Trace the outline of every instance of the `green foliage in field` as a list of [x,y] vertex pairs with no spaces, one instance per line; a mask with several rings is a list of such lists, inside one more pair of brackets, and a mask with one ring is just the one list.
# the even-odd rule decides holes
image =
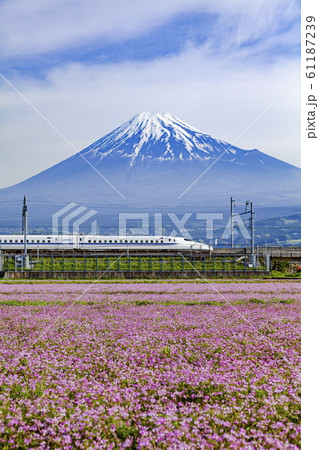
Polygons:
[[[170,272],[175,271],[195,271],[240,270],[252,270],[248,266],[248,262],[241,258],[237,258],[217,256],[201,258],[194,258],[168,255],[163,256],[159,255],[153,256],[132,256],[124,255],[120,257],[112,255],[110,256],[88,256],[64,257],[60,256],[35,258],[31,256],[30,263],[33,271],[57,271],[66,272],[81,271],[85,272],[106,271],[116,272],[123,271],[166,271]],[[15,270],[14,259],[6,258],[4,264],[4,270],[11,271]],[[258,267],[263,270],[263,264]]]

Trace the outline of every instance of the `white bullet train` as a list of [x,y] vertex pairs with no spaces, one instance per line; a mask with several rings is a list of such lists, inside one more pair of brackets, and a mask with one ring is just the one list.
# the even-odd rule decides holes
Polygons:
[[[186,239],[182,237],[156,236],[126,236],[80,235],[77,234],[73,235],[27,235],[27,250],[78,250],[95,251],[99,250],[104,251],[114,251],[125,250],[148,251],[152,250],[161,251],[177,251],[212,252],[212,246]],[[3,250],[24,250],[24,237],[21,235],[0,235],[0,248]]]

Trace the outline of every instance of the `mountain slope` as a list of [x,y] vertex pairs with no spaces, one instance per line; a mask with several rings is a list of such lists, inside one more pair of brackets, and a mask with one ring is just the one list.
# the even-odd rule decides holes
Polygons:
[[148,159],[164,161],[175,160],[192,160],[197,159],[202,161],[206,161],[213,157],[217,157],[225,151],[225,155],[235,156],[238,151],[241,154],[246,152],[234,147],[230,149],[230,145],[226,142],[215,139],[210,136],[183,122],[171,114],[163,114],[143,112],[105,136],[83,151],[86,156],[95,157],[102,159],[112,154],[124,158],[129,158],[131,167],[137,163]]
[[171,114],[145,113],[139,114],[77,154],[27,180],[14,186],[0,190],[0,200],[20,199],[25,193],[32,198],[50,202],[58,201],[67,203],[72,201],[89,205],[98,202],[123,208],[128,207],[144,207],[158,205],[169,207],[180,205],[187,207],[210,206],[228,203],[230,195],[245,199],[248,198],[260,204],[300,204],[300,169],[256,150],[244,150],[212,137],[183,122]]

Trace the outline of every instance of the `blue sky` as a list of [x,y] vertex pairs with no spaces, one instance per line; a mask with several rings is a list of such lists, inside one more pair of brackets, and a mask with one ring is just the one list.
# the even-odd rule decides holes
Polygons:
[[4,60],[4,65],[7,65],[5,72],[18,71],[36,77],[43,77],[47,71],[55,67],[71,63],[98,64],[119,63],[125,61],[147,61],[179,54],[184,50],[187,44],[198,46],[204,45],[218,19],[217,15],[196,11],[194,12],[182,13],[170,18],[167,22],[148,30],[143,34],[119,40],[109,40],[103,36],[79,45],[75,43],[65,48],[61,48],[42,53],[31,59],[26,54],[19,57],[8,55]]
[[[90,2],[82,0],[32,0],[27,4],[20,0],[5,0],[0,5],[3,26],[0,32],[1,73],[50,121],[80,150],[142,110],[169,112],[217,138],[232,142],[274,102],[273,107],[235,144],[243,148],[255,148],[296,165],[300,162],[300,102],[299,98],[300,30],[300,3],[289,0],[262,0],[255,2],[244,0],[229,0],[223,3],[213,0],[163,0],[159,2],[144,0],[94,0]],[[8,186],[35,174],[73,154],[75,150],[66,144],[5,81],[0,80],[1,111],[0,138],[1,152],[0,187]]]

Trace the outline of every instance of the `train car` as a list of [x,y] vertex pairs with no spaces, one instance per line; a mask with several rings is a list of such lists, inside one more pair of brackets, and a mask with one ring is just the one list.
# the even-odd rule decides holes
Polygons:
[[[125,250],[148,251],[152,250],[161,251],[167,251],[210,252],[214,249],[210,245],[197,242],[180,237],[160,236],[131,236],[79,235],[27,235],[27,248],[30,250],[74,250],[97,251],[114,251]],[[24,237],[21,235],[0,235],[0,248],[3,250],[24,250]]]

